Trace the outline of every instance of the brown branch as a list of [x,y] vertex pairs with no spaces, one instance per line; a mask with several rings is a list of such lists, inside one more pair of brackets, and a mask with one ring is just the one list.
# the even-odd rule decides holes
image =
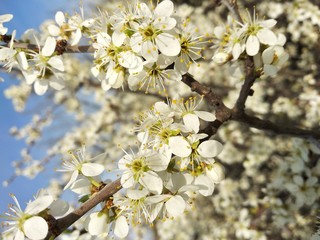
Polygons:
[[318,129],[303,129],[296,127],[292,127],[289,125],[278,125],[268,120],[264,120],[253,116],[250,116],[244,113],[245,114],[239,115],[232,115],[231,119],[245,124],[251,127],[262,130],[269,131],[270,131],[276,134],[288,135],[290,136],[302,138],[309,138],[320,139],[320,130]]
[[253,94],[253,90],[251,88],[253,85],[256,79],[254,62],[252,57],[247,57],[245,60],[245,79],[240,91],[239,96],[233,108],[233,112],[236,114],[241,114],[244,112],[245,106],[246,101],[248,97],[249,96]]
[[205,86],[201,84],[197,81],[189,74],[187,73],[188,74],[184,74],[181,81],[190,87],[192,91],[196,92],[200,95],[204,96],[204,97],[208,102],[208,103],[214,107],[215,111],[216,120],[211,124],[209,128],[204,131],[209,135],[212,135],[216,133],[217,129],[225,122],[229,120],[231,117],[232,111],[228,107],[227,108],[223,102],[221,97],[214,93],[211,89],[211,88]]
[[97,193],[95,194],[88,200],[84,203],[79,208],[74,210],[73,212],[62,218],[57,220],[53,218],[49,220],[49,225],[50,227],[49,232],[45,240],[47,240],[55,238],[58,236],[70,226],[74,223],[90,210],[98,204],[103,201],[104,201],[109,198],[114,194],[119,191],[122,187],[120,182],[120,178],[115,181],[110,183]]
[[[72,46],[65,43],[64,42],[64,40],[59,40],[57,41],[56,52],[60,55],[63,53],[90,53],[94,52],[94,48],[90,45],[78,46]],[[26,43],[22,42],[14,42],[13,47],[17,49],[19,49],[32,50],[38,52],[40,47],[40,49],[43,47],[35,44]],[[3,44],[5,45],[0,45],[0,46],[7,47],[8,47],[8,44]],[[64,43],[64,45],[62,50],[60,44],[63,43]],[[3,34],[2,37],[4,36]]]

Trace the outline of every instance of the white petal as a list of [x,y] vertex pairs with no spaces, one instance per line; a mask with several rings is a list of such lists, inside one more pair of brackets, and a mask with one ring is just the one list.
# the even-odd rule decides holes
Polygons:
[[176,56],[180,53],[181,47],[179,42],[177,38],[176,39],[173,35],[166,33],[160,33],[156,38],[156,44],[161,53],[162,53],[167,56]]
[[16,234],[15,232],[14,240],[25,240],[25,236],[23,232],[19,229],[18,228]]
[[186,126],[190,128],[195,132],[193,133],[198,133],[199,129],[200,123],[198,116],[195,114],[189,113],[183,116],[183,121]]
[[77,170],[73,171],[73,172],[69,181],[64,188],[65,191],[67,189],[72,185],[70,184],[74,184],[73,183],[77,178],[79,174],[78,175],[78,170]]
[[51,36],[59,36],[60,34],[60,28],[55,25],[49,25],[48,27],[48,31]]
[[176,70],[170,69],[166,70],[163,71],[163,75],[164,75],[166,80],[173,81],[181,81],[182,77],[180,73]]
[[0,15],[0,23],[2,23],[10,21],[13,17],[13,15],[11,14],[3,14],[5,15]]
[[286,36],[284,34],[280,33],[279,35],[278,33],[277,44],[278,45],[283,46],[286,42]]
[[122,51],[118,56],[118,61],[120,65],[126,68],[136,68],[139,63],[138,57],[131,51]]
[[253,56],[257,54],[258,53],[260,48],[260,44],[258,38],[256,36],[250,35],[247,40],[246,43],[246,52],[249,56]]
[[149,194],[149,191],[143,188],[142,190],[130,189],[127,190],[127,194],[128,198],[129,198],[133,200],[138,200],[145,197]]
[[223,149],[223,145],[219,142],[215,140],[208,140],[203,142],[198,146],[197,150],[201,156],[207,158],[211,158],[217,156]]
[[65,86],[65,85],[64,81],[58,78],[55,78],[51,79],[49,83],[50,87],[54,88],[54,89],[59,91],[63,89]]
[[197,116],[203,120],[210,122],[215,121],[216,119],[215,115],[209,112],[205,111],[194,111]]
[[80,195],[86,195],[91,193],[90,190],[91,185],[90,181],[86,178],[82,177],[83,178],[78,179],[71,184],[70,189],[74,192]]
[[88,232],[92,235],[95,236],[99,235],[103,233],[108,233],[109,229],[108,218],[107,214],[97,212],[93,212],[95,213],[90,214],[90,220],[87,227],[88,228]]
[[125,188],[130,188],[134,185],[135,181],[132,173],[128,171],[124,172],[121,178],[121,185]]
[[150,41],[147,41],[142,43],[141,53],[144,58],[148,61],[153,62],[157,61],[158,57],[158,50],[156,46]]
[[266,65],[268,64],[264,65],[263,70],[265,75],[268,76],[274,77],[277,73],[279,69],[276,66],[272,65]]
[[104,91],[106,91],[110,90],[112,86],[110,85],[106,79],[105,79],[101,82],[101,86]]
[[169,145],[171,152],[177,156],[182,157],[186,157],[190,155],[192,151],[190,144],[183,138],[185,137],[179,136],[169,137]]
[[34,85],[34,89],[37,95],[41,95],[45,94],[48,89],[48,80],[44,79],[39,79],[35,81]]
[[50,214],[55,217],[55,218],[64,216],[68,211],[69,209],[69,204],[67,202],[60,199],[58,199],[54,201],[50,206],[49,214]]
[[48,62],[48,64],[49,64],[54,68],[62,72],[64,71],[64,66],[63,62],[61,58],[57,56],[50,58]]
[[274,58],[275,51],[274,50],[272,47],[271,47],[267,48],[267,49],[263,51],[262,55],[262,59],[264,64],[271,64],[273,62]]
[[172,2],[173,1],[165,0],[158,4],[154,11],[155,18],[160,17],[164,17],[164,16],[168,17],[173,14],[174,6]]
[[242,52],[242,48],[240,44],[241,43],[237,43],[233,46],[232,50],[233,60],[237,60]]
[[142,43],[142,35],[140,33],[136,33],[132,35],[130,39],[130,45],[133,51],[137,53],[139,53],[141,51]]
[[140,177],[139,182],[142,185],[152,193],[157,194],[162,194],[163,184],[162,180],[155,172],[149,171],[147,172],[146,172]]
[[110,46],[111,38],[108,34],[104,32],[100,32],[99,34],[98,32],[97,39],[97,43],[98,43],[105,47],[109,47]]
[[25,52],[19,52],[17,55],[17,59],[20,67],[24,70],[27,70],[28,66],[27,58],[26,57]]
[[173,29],[176,25],[176,20],[174,18],[168,17],[161,17],[154,20],[154,27],[161,30],[169,30]]
[[225,33],[225,28],[221,26],[218,26],[214,28],[214,32],[215,36],[219,39],[222,39]]
[[117,237],[121,238],[125,238],[128,234],[129,231],[129,227],[125,217],[124,216],[120,216],[120,217],[116,219],[114,229],[114,233]]
[[208,196],[212,195],[212,194],[214,190],[214,182],[208,177],[203,175],[199,175],[195,180],[195,184],[199,186],[200,186],[199,193],[203,195],[204,196]]
[[112,41],[114,45],[120,47],[124,42],[126,38],[126,35],[122,32],[118,30],[115,30],[112,35]]
[[55,38],[51,37],[48,37],[46,40],[44,45],[41,51],[42,55],[45,56],[51,56],[54,52],[56,46],[56,42]]
[[229,61],[231,57],[228,53],[223,52],[219,52],[215,54],[214,54],[212,58],[213,61],[217,64],[221,65]]
[[100,164],[96,163],[84,163],[83,165],[82,163],[81,171],[83,174],[83,175],[92,177],[93,176],[97,176],[99,175],[104,171],[104,167]]
[[277,21],[273,19],[267,19],[269,20],[262,21],[260,24],[262,27],[267,28],[271,28],[276,25]]
[[46,236],[48,232],[48,225],[46,221],[41,217],[38,216],[34,216],[25,221],[23,225],[23,230],[26,236],[27,237],[32,240],[37,240],[44,239]]
[[65,17],[63,12],[59,11],[55,14],[55,20],[59,26],[61,26],[66,23]]
[[206,175],[212,180],[217,183],[222,181],[225,178],[224,169],[222,165],[218,163],[214,163],[212,166],[212,168],[210,170],[206,169]]
[[27,204],[27,206],[25,210],[25,212],[31,215],[36,214],[37,214],[42,211],[49,207],[53,201],[53,197],[49,195],[45,196],[39,197],[38,198],[31,202]]
[[78,28],[75,33],[74,32],[73,38],[70,45],[73,46],[77,45],[80,41],[82,36],[81,30]]
[[5,48],[0,49],[0,61],[7,61],[7,60],[12,58],[15,55],[16,51],[16,50],[9,48],[3,47]]
[[277,36],[270,30],[266,28],[265,28],[258,31],[257,36],[260,42],[264,44],[271,45],[275,45],[277,42]]
[[181,196],[177,195],[172,197],[165,203],[165,206],[167,210],[171,216],[176,217],[180,215],[184,212],[186,205],[185,201],[184,200]]

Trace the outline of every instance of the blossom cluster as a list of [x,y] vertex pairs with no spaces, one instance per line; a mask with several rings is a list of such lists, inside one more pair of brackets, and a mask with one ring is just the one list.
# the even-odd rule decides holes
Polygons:
[[69,211],[69,206],[66,202],[59,199],[55,200],[51,195],[46,193],[43,191],[39,191],[39,192],[33,201],[29,201],[24,212],[21,208],[19,203],[17,199],[14,195],[11,195],[15,203],[16,204],[9,207],[9,212],[0,217],[7,219],[8,220],[3,223],[8,229],[3,232],[3,239],[11,239],[24,240],[26,236],[30,240],[44,239],[47,235],[49,227],[48,223],[50,220],[50,216],[57,219],[62,217]]
[[[7,47],[2,46],[0,50],[0,61],[4,62],[9,73],[13,67],[20,69],[29,85],[34,84],[35,93],[42,96],[47,90],[49,86],[57,90],[63,89],[65,84],[63,75],[65,68],[61,52],[67,45],[77,51],[77,46],[84,37],[91,42],[94,50],[93,63],[91,70],[92,74],[101,81],[102,88],[106,91],[112,88],[121,88],[127,78],[127,83],[132,90],[143,89],[147,92],[151,89],[156,89],[160,92],[166,92],[165,85],[171,81],[181,81],[181,75],[187,72],[191,64],[200,58],[205,42],[203,38],[197,35],[197,30],[188,20],[184,20],[174,15],[174,6],[171,0],[163,0],[152,10],[144,3],[137,1],[129,3],[127,7],[120,7],[110,15],[106,12],[101,12],[101,15],[94,18],[85,18],[83,12],[68,16],[60,11],[56,13],[55,18],[56,24],[50,24],[47,28],[49,35],[43,40],[31,30],[25,34],[28,41],[36,44],[37,48],[33,50],[24,49],[14,42],[15,30]],[[13,15],[2,15],[2,22],[9,21]],[[7,29],[3,28],[2,32],[6,33]]]
[[108,234],[109,228],[113,225],[115,235],[119,237],[126,237],[129,230],[129,223],[135,225],[142,223],[152,224],[154,220],[159,219],[174,218],[184,213],[188,208],[197,192],[205,196],[209,196],[213,194],[215,184],[220,182],[224,177],[224,171],[222,165],[215,161],[215,157],[222,151],[222,144],[218,141],[205,139],[209,135],[199,132],[200,118],[212,122],[215,118],[212,113],[196,110],[198,104],[196,98],[191,98],[186,101],[182,100],[173,100],[168,104],[161,102],[156,102],[151,109],[140,114],[137,128],[140,145],[137,151],[128,152],[124,150],[125,154],[118,162],[118,168],[122,171],[121,178],[121,184],[125,191],[116,193],[111,200],[107,201],[101,211],[91,213],[86,222],[87,229],[93,236],[103,236]]
[[286,41],[286,38],[284,34],[277,34],[272,31],[272,28],[276,25],[277,21],[275,19],[261,20],[258,19],[254,10],[253,17],[248,12],[248,17],[243,23],[236,20],[229,16],[227,23],[223,26],[218,26],[214,28],[214,33],[216,40],[214,43],[214,47],[216,50],[213,57],[213,61],[219,64],[223,64],[229,61],[235,61],[245,55],[253,57],[255,63],[255,67],[258,72],[261,72],[261,75],[270,76],[274,77],[288,59],[289,55],[285,51],[283,47]]

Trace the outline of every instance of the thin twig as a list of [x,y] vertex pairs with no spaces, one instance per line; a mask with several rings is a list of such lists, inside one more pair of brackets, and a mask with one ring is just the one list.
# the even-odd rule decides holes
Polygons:
[[49,226],[50,226],[49,232],[45,240],[49,240],[50,239],[55,238],[58,236],[70,226],[74,223],[90,210],[94,207],[101,202],[106,200],[121,189],[122,187],[120,181],[120,179],[118,179],[113,182],[110,183],[84,203],[77,209],[70,213],[66,216],[60,219],[56,220],[54,219],[49,222]]

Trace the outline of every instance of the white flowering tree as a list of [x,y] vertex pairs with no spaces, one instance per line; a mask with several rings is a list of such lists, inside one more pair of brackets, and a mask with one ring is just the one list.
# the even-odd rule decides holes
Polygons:
[[[22,160],[15,165],[15,174],[4,183],[9,186],[15,177],[23,176],[32,178],[41,173],[56,156],[64,155],[57,168],[60,178],[51,180],[48,188],[39,190],[23,211],[16,197],[12,195],[15,205],[9,206],[8,212],[2,215],[3,225],[2,239],[122,239],[227,239],[320,239],[316,224],[320,202],[320,127],[320,10],[318,1],[238,1],[234,0],[180,1],[163,0],[154,2],[132,1],[102,1],[97,10],[82,9],[73,14],[58,11],[52,20],[44,22],[39,31],[28,29],[20,39],[16,39],[14,30],[6,28],[6,23],[14,17],[10,13],[0,16],[0,57],[1,67],[21,80],[19,84],[8,88],[5,92],[17,111],[23,111],[30,96],[45,102],[45,108],[36,112],[30,123],[21,128],[11,128],[12,135],[25,141],[28,147],[22,150]],[[30,151],[49,140],[47,155],[43,160],[35,160]],[[64,201],[63,193],[70,190],[77,195],[77,203]],[[73,127],[65,123],[69,117]]]

